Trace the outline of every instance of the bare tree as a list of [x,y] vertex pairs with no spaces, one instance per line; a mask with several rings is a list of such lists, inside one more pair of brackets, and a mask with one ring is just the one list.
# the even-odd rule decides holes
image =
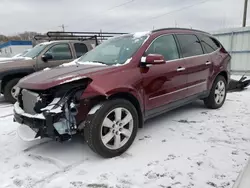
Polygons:
[[7,36],[3,35],[0,35],[0,43],[7,42],[9,40]]
[[34,40],[34,36],[40,34],[36,32],[32,32],[26,31],[25,32],[17,34],[18,35],[13,35],[9,36],[1,35],[0,33],[0,43],[6,42],[10,40],[28,40],[33,42]]
[[22,41],[23,40],[33,40],[35,35],[36,35],[40,34],[36,32],[31,32],[25,31],[27,32],[21,33],[19,35]]

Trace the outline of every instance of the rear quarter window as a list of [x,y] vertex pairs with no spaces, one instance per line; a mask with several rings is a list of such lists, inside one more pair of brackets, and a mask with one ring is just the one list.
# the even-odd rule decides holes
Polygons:
[[220,48],[220,43],[215,39],[211,37],[205,35],[201,35],[200,37],[201,43],[206,53],[211,53],[215,51]]
[[183,57],[190,57],[194,56],[201,55],[203,54],[203,50],[200,43],[199,38],[198,40],[197,36],[190,34],[178,34],[176,36],[180,45],[181,50]]

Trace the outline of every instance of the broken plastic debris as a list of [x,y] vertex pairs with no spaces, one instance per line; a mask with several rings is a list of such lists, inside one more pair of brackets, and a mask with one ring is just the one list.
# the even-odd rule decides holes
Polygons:
[[20,125],[17,130],[17,133],[20,138],[25,141],[32,141],[37,140],[42,138],[40,137],[35,138],[35,137],[37,133],[29,127],[25,125]]

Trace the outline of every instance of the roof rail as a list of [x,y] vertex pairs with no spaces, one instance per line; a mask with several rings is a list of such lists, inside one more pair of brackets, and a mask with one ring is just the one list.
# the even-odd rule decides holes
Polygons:
[[96,41],[96,45],[98,45],[98,41],[101,41],[106,40],[112,37],[122,35],[128,33],[124,33],[106,32],[66,32],[54,31],[50,31],[45,35],[38,35],[34,36],[34,39],[37,40],[45,40],[49,41],[56,40],[74,40],[83,41],[90,40],[94,40]]
[[45,35],[35,35],[34,38],[36,40],[49,40],[49,38]]
[[210,34],[210,33],[203,31],[194,29],[184,28],[179,28],[175,27],[177,28],[163,28],[151,31],[153,32],[157,32],[167,30],[179,30],[194,31],[203,33]]

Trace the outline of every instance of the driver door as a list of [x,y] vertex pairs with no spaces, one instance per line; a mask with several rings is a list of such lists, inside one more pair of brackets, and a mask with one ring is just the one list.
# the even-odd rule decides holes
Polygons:
[[173,35],[162,35],[155,39],[151,44],[145,54],[159,54],[164,56],[166,63],[164,64],[154,65],[147,68],[141,68],[141,72],[143,77],[144,98],[145,102],[145,108],[146,116],[152,116],[155,114],[159,113],[168,109],[170,104],[182,99],[186,98],[187,88],[186,86],[187,82],[187,74],[185,70],[185,65],[184,61],[180,57],[180,56],[175,39]]
[[66,63],[70,62],[74,60],[71,48],[68,43],[62,43],[60,44],[56,44],[49,48],[43,55],[50,54],[52,57],[53,58],[46,61],[48,62],[44,62],[41,58],[39,58],[38,67],[39,70],[49,67],[50,68],[58,66],[64,63]]

